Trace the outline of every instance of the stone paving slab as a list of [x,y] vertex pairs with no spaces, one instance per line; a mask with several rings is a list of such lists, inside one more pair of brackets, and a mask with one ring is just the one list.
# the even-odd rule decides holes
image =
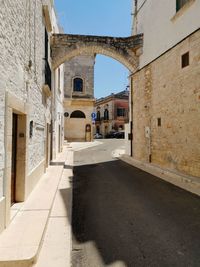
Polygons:
[[67,170],[63,171],[62,177],[60,182],[58,188],[53,206],[48,223],[46,232],[43,239],[40,253],[37,262],[33,267],[42,267],[46,266],[51,267],[67,267],[71,266],[71,212],[72,194],[72,190],[70,182],[70,178],[72,175],[72,170]]

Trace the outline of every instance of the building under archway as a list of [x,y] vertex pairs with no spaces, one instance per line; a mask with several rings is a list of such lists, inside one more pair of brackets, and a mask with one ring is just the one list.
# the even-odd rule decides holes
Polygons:
[[[85,56],[79,56],[65,62],[64,90],[64,110],[69,116],[64,118],[64,135],[66,140],[71,141],[91,141],[93,133],[92,130],[92,121],[91,114],[94,110],[94,101],[95,103],[94,94],[94,72],[95,56],[83,55]],[[88,129],[91,129],[90,134]]]

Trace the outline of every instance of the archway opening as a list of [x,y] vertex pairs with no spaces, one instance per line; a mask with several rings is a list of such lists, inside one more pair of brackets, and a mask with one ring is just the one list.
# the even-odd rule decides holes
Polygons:
[[[125,126],[129,121],[129,70],[123,65],[121,63],[106,56],[86,54],[88,55],[77,56],[72,59],[65,62],[65,85],[64,112],[71,114],[69,118],[65,118],[65,123],[66,127],[65,134],[66,139],[72,140],[72,131],[73,133],[73,138],[77,137],[80,141],[80,131],[84,131],[87,124],[91,124],[91,138],[85,138],[86,141],[100,136],[104,138],[115,138],[114,133],[124,132]],[[79,89],[81,86],[81,90],[73,90],[76,82]],[[80,127],[80,118],[84,118],[83,126]],[[77,123],[75,126],[75,118]]]
[[75,110],[77,111],[73,111],[70,116],[70,118],[86,118],[85,114],[83,114],[85,113],[79,110]]

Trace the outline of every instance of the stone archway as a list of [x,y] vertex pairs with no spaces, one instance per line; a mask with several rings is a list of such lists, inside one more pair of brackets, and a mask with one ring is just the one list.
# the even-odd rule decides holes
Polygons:
[[141,49],[143,42],[143,34],[124,38],[116,37],[97,36],[83,35],[59,34],[53,34],[51,38],[51,47],[52,65],[54,69],[66,61],[83,54],[90,54],[92,55],[97,54],[101,54],[112,58],[118,61],[128,68],[130,72],[136,72],[138,65],[138,57],[141,53]]

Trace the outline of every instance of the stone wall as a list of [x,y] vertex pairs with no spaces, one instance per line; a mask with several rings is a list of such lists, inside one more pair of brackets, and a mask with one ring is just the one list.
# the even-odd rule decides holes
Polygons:
[[[45,135],[46,123],[51,121],[51,98],[44,95],[43,88],[45,81],[44,71],[45,67],[44,57],[45,53],[45,47],[44,43],[45,37],[45,21],[43,11],[43,5],[49,5],[49,13],[51,17],[52,0],[46,0],[42,1],[38,0],[31,1],[27,0],[0,0],[0,63],[0,157],[0,201],[5,198],[6,206],[3,211],[6,215],[6,219],[0,218],[0,225],[9,224],[10,197],[11,162],[12,142],[12,112],[23,115],[24,117],[24,128],[17,138],[23,137],[25,141],[23,144],[23,153],[22,157],[24,161],[23,185],[17,186],[25,188],[20,201],[27,197],[44,171],[44,166],[41,167],[41,163],[45,161]],[[29,135],[29,122],[33,120],[33,134],[31,138]],[[41,170],[35,178],[34,182],[30,179],[39,166]],[[22,170],[17,167],[19,173]]]
[[[32,1],[19,1],[9,0],[7,1],[1,1],[0,20],[0,27],[1,31],[0,46],[2,52],[0,55],[1,66],[0,64],[0,88],[1,92],[8,91],[23,101],[29,104],[30,110],[29,119],[34,121],[35,125],[39,124],[45,127],[45,107],[42,102],[42,87],[44,83],[44,22],[42,8],[42,4],[40,0]],[[28,172],[31,172],[41,161],[44,157],[44,135],[35,128],[33,138],[29,140],[28,167]],[[3,124],[4,117],[2,115],[1,122]],[[5,107],[5,100],[1,102]],[[47,107],[51,104],[47,101]],[[0,139],[3,140],[2,135]]]
[[141,52],[141,48],[143,43],[143,34],[132,36],[126,38],[101,36],[81,35],[57,34],[52,36],[51,42],[53,65],[55,68],[59,65],[63,63],[67,60],[70,60],[76,56],[87,55],[101,54],[113,58],[117,60],[123,64],[132,72],[134,72],[138,65],[138,56]]
[[[152,163],[161,167],[193,176],[200,177],[200,125],[199,127],[200,116],[200,31],[197,31],[182,42],[159,58],[136,73],[132,76],[133,98],[133,157],[138,160],[145,162],[152,161]],[[189,50],[190,62],[189,66],[181,68],[181,56]],[[148,133],[148,126],[150,131],[150,136]]]
[[65,68],[64,87],[64,91],[65,97],[70,98],[71,98],[73,91],[73,79],[77,77],[79,77],[83,79],[84,88],[82,93],[81,94],[88,98],[94,98],[94,70],[95,58],[94,56],[90,56],[84,55],[86,56],[81,56],[73,58],[72,60],[68,61],[65,62]]

